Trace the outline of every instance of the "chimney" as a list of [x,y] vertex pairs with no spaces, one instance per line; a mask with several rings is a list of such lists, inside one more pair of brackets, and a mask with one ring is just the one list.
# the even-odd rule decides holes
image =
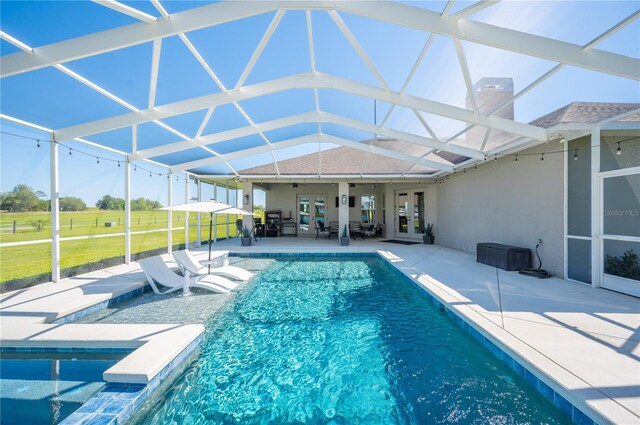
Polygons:
[[[512,77],[485,77],[476,82],[472,88],[480,114],[488,114],[514,96],[513,81]],[[468,146],[480,147],[485,135],[486,128],[476,126],[465,133]],[[514,105],[512,103],[494,115],[499,117],[514,120]],[[469,97],[467,94],[466,107],[472,111],[472,105]],[[491,133],[494,135],[495,130]]]

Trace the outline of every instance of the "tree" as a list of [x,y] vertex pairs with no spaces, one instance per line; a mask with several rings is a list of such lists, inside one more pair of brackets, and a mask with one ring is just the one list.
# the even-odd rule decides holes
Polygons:
[[87,209],[85,202],[81,199],[76,197],[61,197],[59,201],[60,209],[62,211],[83,211]]
[[43,197],[46,196],[43,192],[34,192],[32,188],[27,185],[21,184],[14,187],[13,191],[0,194],[0,209],[15,212],[38,211],[47,211],[49,204],[49,202],[43,199],[39,199],[39,196]]
[[125,201],[121,198],[115,198],[109,195],[104,195],[100,200],[95,203],[96,207],[102,210],[124,210],[125,206]]
[[162,204],[159,202],[140,197],[131,201],[131,211],[151,211],[157,209],[162,208]]

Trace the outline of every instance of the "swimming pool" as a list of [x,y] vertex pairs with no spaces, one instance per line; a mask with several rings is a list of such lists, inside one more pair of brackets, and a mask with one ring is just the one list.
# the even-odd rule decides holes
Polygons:
[[78,408],[105,385],[101,374],[124,356],[124,354],[70,353],[63,354],[47,353],[3,353],[0,362],[0,423],[21,425],[28,424],[57,424]]
[[141,424],[200,423],[396,423],[571,423],[556,408],[450,319],[426,300],[422,291],[394,273],[383,261],[375,257],[343,258],[277,258],[237,296],[209,321],[200,356],[165,393],[152,398],[135,420]]

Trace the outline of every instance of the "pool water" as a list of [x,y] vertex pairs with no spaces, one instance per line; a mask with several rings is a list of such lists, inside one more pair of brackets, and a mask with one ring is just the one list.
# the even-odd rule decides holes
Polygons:
[[164,394],[151,399],[136,420],[142,424],[244,424],[285,423],[434,424],[441,423],[480,424],[571,423],[556,408],[427,300],[422,291],[396,274],[381,260],[375,257],[315,258],[278,258],[209,321],[200,356]]
[[105,384],[102,377],[103,372],[125,355],[114,356],[108,355],[97,359],[95,354],[88,358],[80,358],[81,354],[72,353],[54,358],[34,358],[34,354],[20,353],[3,354],[0,364],[0,421],[3,425],[46,424],[57,424],[77,409],[95,393],[102,389]]

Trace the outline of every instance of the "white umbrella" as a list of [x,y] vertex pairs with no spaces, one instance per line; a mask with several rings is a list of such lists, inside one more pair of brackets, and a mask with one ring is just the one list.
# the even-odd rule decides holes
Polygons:
[[193,203],[183,204],[159,208],[162,210],[191,212],[206,213],[210,213],[209,240],[208,248],[209,248],[208,258],[209,262],[209,273],[210,269],[212,242],[212,232],[214,215],[235,208],[230,205],[211,200],[212,201],[204,201]]
[[216,212],[219,214],[242,215],[245,215],[260,216],[260,214],[252,212],[247,211],[239,208],[233,207],[227,209]]

